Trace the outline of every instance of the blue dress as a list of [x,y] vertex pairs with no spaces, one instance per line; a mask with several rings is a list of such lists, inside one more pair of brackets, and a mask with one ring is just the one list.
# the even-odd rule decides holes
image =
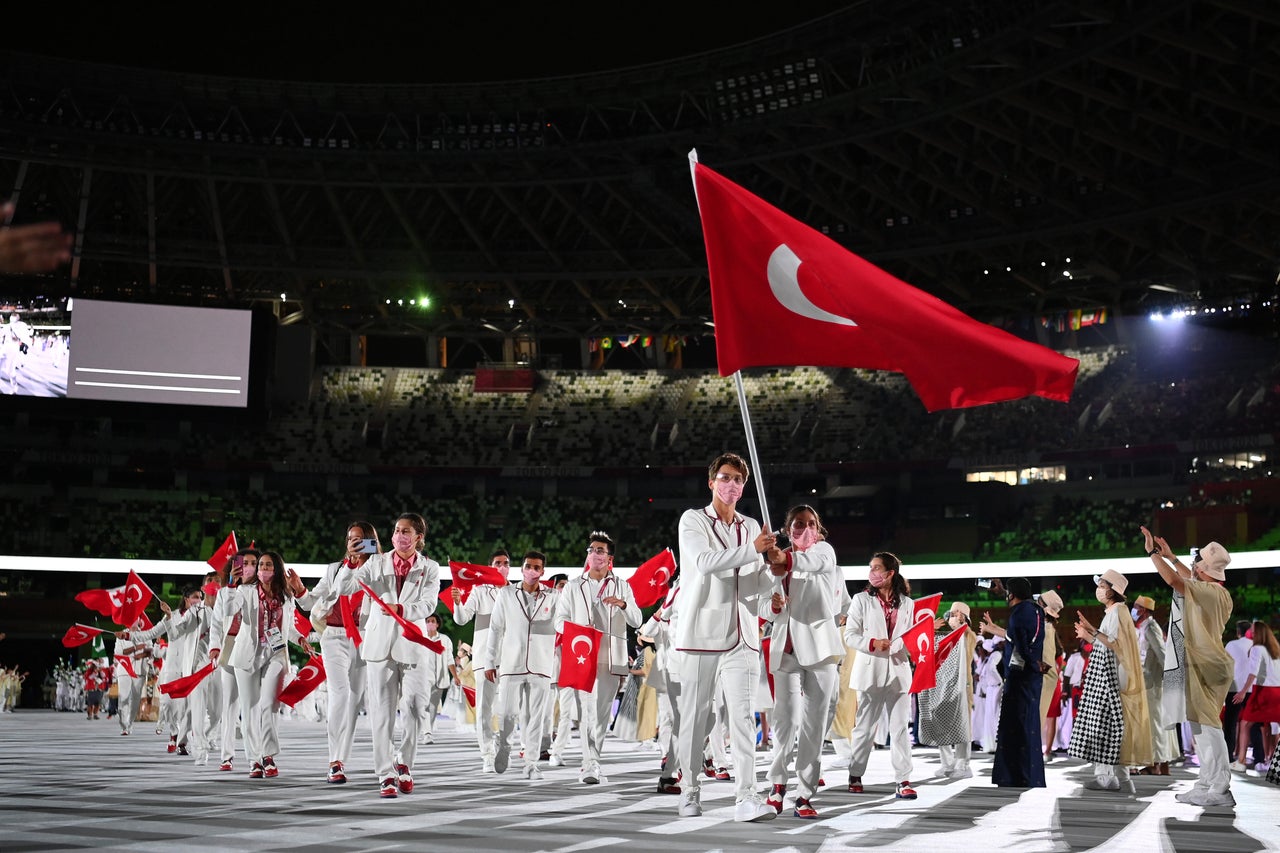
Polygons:
[[[1033,601],[1022,601],[1012,609],[1006,638],[1010,648],[1007,657],[1006,678],[997,732],[997,746],[993,764],[992,781],[996,786],[1019,787],[1045,787],[1045,782],[1039,712],[1042,677],[1040,669],[1045,633],[1044,613]],[[1014,652],[1024,661],[1022,666],[1013,666]]]

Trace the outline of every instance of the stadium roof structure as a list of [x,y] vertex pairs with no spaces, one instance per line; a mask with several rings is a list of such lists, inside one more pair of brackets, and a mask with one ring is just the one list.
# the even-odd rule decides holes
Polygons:
[[703,162],[871,261],[981,319],[1100,308],[1127,313],[1186,303],[1246,303],[1275,295],[1280,243],[1280,10],[1246,0],[1132,0],[1125,2],[995,0],[955,6],[915,0],[868,0],[765,38],[676,60],[575,76],[469,84],[393,85],[275,82],[100,65],[12,52],[0,53],[0,186],[18,198],[21,219],[59,218],[75,235],[75,260],[66,269],[22,284],[30,293],[229,306],[271,302],[284,320],[346,329],[448,335],[707,334],[711,310],[702,238],[685,155],[696,146]]

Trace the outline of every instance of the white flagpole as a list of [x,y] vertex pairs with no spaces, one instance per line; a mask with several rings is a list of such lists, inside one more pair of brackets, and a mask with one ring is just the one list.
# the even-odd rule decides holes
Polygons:
[[748,453],[751,465],[755,473],[754,480],[756,485],[760,510],[762,529],[768,531],[772,530],[768,509],[762,473],[755,442],[744,385],[741,375],[741,371],[736,371],[733,375],[747,443]]

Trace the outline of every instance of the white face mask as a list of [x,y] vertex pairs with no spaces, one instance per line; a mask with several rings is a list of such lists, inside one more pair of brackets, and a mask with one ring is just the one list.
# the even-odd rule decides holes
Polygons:
[[1095,598],[1102,604],[1108,604],[1107,590],[1100,585],[1095,590]]
[[1131,608],[1131,614],[1132,618],[1135,623],[1140,621],[1141,617],[1141,610],[1135,606]]

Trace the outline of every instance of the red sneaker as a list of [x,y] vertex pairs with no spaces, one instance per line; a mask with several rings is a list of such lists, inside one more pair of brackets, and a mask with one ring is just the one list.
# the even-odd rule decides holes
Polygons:
[[222,761],[219,767],[220,771],[233,771],[233,762],[230,758]]
[[264,776],[267,778],[273,778],[278,777],[279,773],[272,756],[268,756],[263,758],[263,766]]
[[264,770],[263,765],[257,762],[253,762],[250,773],[248,774],[250,779],[260,779],[264,778]]
[[398,796],[397,781],[395,777],[388,777],[382,780],[380,788],[380,798],[395,798]]
[[714,776],[717,780],[724,781],[729,781],[731,777],[727,767],[721,767],[716,769]]
[[177,740],[176,736],[171,736],[168,743],[166,752],[171,754],[176,753],[177,749]]
[[804,819],[818,819],[819,815],[807,799],[797,799],[794,806],[793,817]]
[[912,800],[917,799],[917,792],[910,787],[910,781],[904,780],[898,784],[895,797],[899,799],[905,799]]
[[716,769],[713,763],[710,759],[704,760],[703,773],[709,778],[716,778]]
[[343,784],[348,780],[345,775],[344,768],[341,762],[335,762],[329,766],[327,781],[330,784]]
[[860,794],[864,792],[861,776],[850,776],[848,783],[848,791],[851,793],[855,793]]
[[399,791],[406,794],[413,793],[414,785],[409,769],[405,764],[396,764],[395,768],[398,775],[397,779],[397,783]]
[[782,784],[774,784],[771,791],[766,800],[766,804],[774,808],[776,813],[780,814],[783,808],[786,786]]

